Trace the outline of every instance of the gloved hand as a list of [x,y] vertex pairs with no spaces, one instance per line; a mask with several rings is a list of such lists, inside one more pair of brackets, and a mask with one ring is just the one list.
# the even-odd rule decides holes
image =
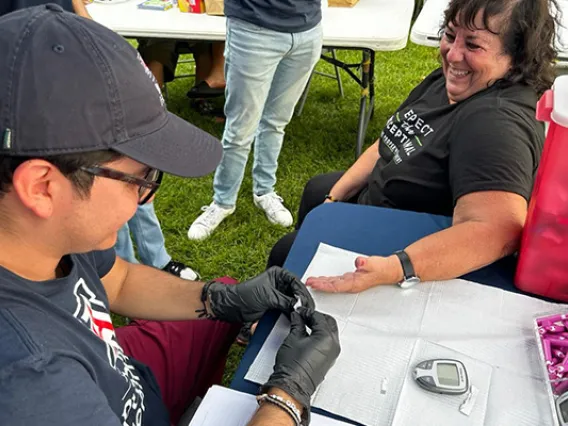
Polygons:
[[[265,392],[274,387],[284,391],[303,405],[305,416],[309,415],[311,397],[328,372],[335,362],[340,353],[340,347],[337,323],[333,317],[319,312],[311,312],[300,307],[296,312],[291,313],[291,328],[290,333],[284,341],[277,354],[273,373],[266,384],[262,387],[261,391]],[[306,326],[312,330],[310,336],[306,330]]]
[[236,285],[229,285],[213,282],[208,288],[204,287],[214,318],[230,322],[257,322],[267,310],[276,309],[288,314],[294,310],[294,306],[300,298],[301,306],[313,312],[315,308],[315,304],[306,286],[291,273],[279,267],[271,267],[271,268],[252,279]]

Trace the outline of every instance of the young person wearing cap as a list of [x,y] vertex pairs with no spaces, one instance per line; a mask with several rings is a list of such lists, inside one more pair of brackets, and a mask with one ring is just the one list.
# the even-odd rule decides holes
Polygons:
[[[143,264],[163,270],[185,279],[196,280],[200,275],[182,262],[173,260],[166,249],[164,236],[152,202],[149,202],[138,207],[134,215],[119,231],[115,248],[117,255],[131,263],[137,263],[132,238],[136,241],[139,259]],[[5,4],[6,9],[0,9],[0,16],[12,11],[28,7],[50,3],[58,4],[65,10],[73,12],[80,16],[92,19],[87,11],[83,0],[59,0],[55,1],[45,0],[14,0]]]
[[224,11],[227,18],[227,36],[225,50],[226,101],[225,106],[226,122],[222,142],[224,151],[222,160],[216,171],[213,184],[214,194],[212,203],[202,208],[204,212],[193,222],[188,231],[188,239],[200,240],[208,237],[224,219],[234,212],[249,153],[254,139],[255,147],[252,171],[254,204],[263,211],[271,223],[286,227],[292,226],[292,216],[275,190],[278,159],[284,139],[284,131],[291,118],[311,73],[321,54],[322,43],[321,0],[225,0]]
[[[313,301],[303,285],[288,272],[276,267],[242,284],[230,286],[215,282],[189,282],[153,268],[128,263],[115,256],[113,249],[118,229],[133,215],[137,206],[153,199],[163,171],[187,177],[204,175],[216,167],[222,152],[217,140],[167,111],[157,86],[135,50],[122,37],[92,21],[64,12],[60,6],[49,4],[10,13],[0,18],[0,248],[0,425],[123,425],[166,426],[175,424],[194,396],[204,392],[215,380],[239,326],[230,324],[258,320],[268,309],[278,309],[291,315],[292,329],[279,352],[273,375],[263,388],[262,403],[250,425],[293,425],[309,421],[310,397],[340,352],[335,320],[315,311]],[[142,320],[114,331],[109,311]],[[305,308],[292,308],[299,298]]]

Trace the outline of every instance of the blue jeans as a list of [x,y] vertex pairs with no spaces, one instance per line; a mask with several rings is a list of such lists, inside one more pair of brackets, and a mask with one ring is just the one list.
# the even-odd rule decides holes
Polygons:
[[285,128],[292,116],[296,104],[300,98],[310,75],[321,54],[322,42],[322,29],[320,24],[310,30],[299,33],[284,33],[271,30],[233,18],[228,18],[225,56],[226,100],[225,107],[226,123],[222,141],[224,154],[214,176],[214,201],[224,207],[233,207],[236,203],[239,189],[243,179],[246,164],[253,140],[255,144],[253,170],[253,192],[260,196],[274,191],[279,154],[282,146]]
[[134,216],[119,231],[115,250],[118,256],[131,263],[137,263],[131,236],[131,232],[137,247],[138,253],[141,263],[160,269],[166,266],[171,259],[166,250],[164,237],[157,217],[155,212],[153,203],[148,203],[138,207]]

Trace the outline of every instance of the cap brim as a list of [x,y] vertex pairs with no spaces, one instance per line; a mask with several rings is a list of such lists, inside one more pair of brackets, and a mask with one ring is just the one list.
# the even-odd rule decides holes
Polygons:
[[214,171],[221,159],[223,151],[220,141],[216,138],[168,111],[168,119],[165,125],[157,131],[114,146],[111,148],[139,162],[168,173],[183,177],[197,177],[209,174]]

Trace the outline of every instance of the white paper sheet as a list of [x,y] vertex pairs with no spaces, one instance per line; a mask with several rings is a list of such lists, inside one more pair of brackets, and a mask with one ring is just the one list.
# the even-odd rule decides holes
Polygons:
[[[355,260],[360,254],[338,248],[325,244],[320,244],[316,253],[312,261],[308,266],[301,280],[305,282],[309,276],[326,276],[341,275],[346,272],[351,272],[355,270]],[[335,296],[337,295],[311,291],[312,295],[317,298],[316,302],[318,310],[333,316],[337,319],[346,320],[349,316],[358,297],[358,294],[343,294],[341,300]]]
[[[410,362],[410,368],[404,382],[396,408],[392,426],[405,426],[415,424],[422,426],[438,426],[442,425],[461,426],[483,426],[487,408],[487,403],[490,390],[490,384],[493,370],[491,366],[466,355],[436,344],[422,340],[417,340]],[[432,359],[458,359],[465,365],[468,376],[469,383],[479,391],[471,412],[468,417],[460,412],[459,408],[466,398],[466,394],[460,395],[442,395],[426,391],[419,387],[412,377],[411,372],[412,368],[420,362]]]
[[[379,286],[359,294],[332,294],[312,292],[318,310],[334,316],[340,325],[341,355],[314,396],[313,405],[370,426],[391,425],[397,408],[397,402],[409,370],[413,348],[418,340],[429,341],[470,356],[477,361],[487,364],[501,373],[492,375],[489,410],[494,425],[505,426],[521,424],[547,410],[545,388],[539,384],[543,378],[538,363],[538,352],[532,328],[532,318],[539,313],[557,310],[561,306],[488,286],[462,280],[422,283],[414,288],[402,290],[395,286]],[[319,275],[338,275],[355,270],[354,261],[358,254],[321,243],[302,280]],[[289,330],[289,325],[281,319],[271,333],[245,378],[255,383],[264,383],[271,373],[276,352]],[[526,391],[534,404],[527,404],[516,414],[517,403],[502,395],[509,374],[527,386]],[[511,404],[500,413],[492,408],[501,398]],[[388,382],[388,392],[381,396],[379,387],[386,378]],[[420,424],[421,416],[417,411],[415,420]],[[455,426],[451,423],[441,423],[437,426]]]
[[[549,426],[554,424],[552,418],[550,405],[546,391],[546,386],[543,380],[529,377],[519,376],[507,370],[495,368],[493,372],[493,377],[486,419],[485,426],[500,426],[504,425],[527,426]],[[533,391],[538,389],[542,389],[542,392]]]
[[262,347],[250,368],[245,376],[245,379],[257,383],[262,384],[266,383],[272,373],[275,362],[276,354],[290,330],[290,322],[286,316],[281,315],[275,325]]
[[[342,352],[333,368],[317,391],[312,401],[313,406],[338,414],[366,425],[386,426],[390,424],[399,394],[403,384],[414,343],[414,339],[390,336],[386,333],[380,334],[370,328],[351,323],[344,323],[340,336],[342,344]],[[386,394],[381,394],[381,387],[385,379],[388,384]]]
[[[218,386],[213,386],[207,393],[200,405],[192,420],[188,426],[246,426],[251,419],[258,406],[255,396]],[[316,414],[312,414],[311,419],[311,426],[345,426],[345,423]]]

